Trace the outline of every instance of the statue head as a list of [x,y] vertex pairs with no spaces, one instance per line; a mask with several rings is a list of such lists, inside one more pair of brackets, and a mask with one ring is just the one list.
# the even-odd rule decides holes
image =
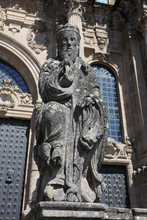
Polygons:
[[57,31],[57,40],[58,52],[58,56],[59,56],[61,60],[68,59],[72,60],[70,61],[75,61],[76,58],[79,54],[80,38],[80,34],[79,29],[75,26],[69,24],[65,24],[67,25],[61,26],[59,27]]

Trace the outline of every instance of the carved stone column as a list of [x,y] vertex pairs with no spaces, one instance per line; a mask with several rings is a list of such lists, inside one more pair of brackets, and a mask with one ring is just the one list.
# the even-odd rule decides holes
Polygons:
[[79,28],[81,37],[80,48],[80,57],[84,58],[84,40],[83,36],[82,23],[82,7],[81,3],[79,3],[75,1],[76,2],[73,2],[71,6],[71,10],[69,12],[68,19],[68,23],[74,25],[75,25]]

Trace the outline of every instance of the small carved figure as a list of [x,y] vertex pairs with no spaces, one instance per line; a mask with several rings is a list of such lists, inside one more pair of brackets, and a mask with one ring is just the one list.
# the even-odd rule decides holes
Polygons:
[[48,59],[44,64],[41,69],[39,85],[40,94],[43,102],[38,112],[38,116],[36,124],[36,134],[35,159],[40,172],[40,186],[38,192],[38,201],[46,200],[51,201],[89,202],[98,202],[104,185],[102,180],[102,176],[98,173],[104,154],[107,129],[106,126],[107,120],[105,107],[101,98],[95,74],[91,67],[82,60],[79,56],[80,33],[77,27],[67,24],[58,28],[57,35],[58,57],[54,59],[52,58]]

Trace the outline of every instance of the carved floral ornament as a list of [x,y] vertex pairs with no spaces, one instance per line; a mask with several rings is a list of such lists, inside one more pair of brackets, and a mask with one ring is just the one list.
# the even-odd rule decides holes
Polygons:
[[10,109],[11,109],[19,105],[20,104],[30,104],[32,103],[32,99],[31,94],[25,93],[20,93],[20,89],[12,86],[12,81],[10,80],[2,80],[2,86],[0,88],[0,111],[3,112],[7,112],[9,108]]

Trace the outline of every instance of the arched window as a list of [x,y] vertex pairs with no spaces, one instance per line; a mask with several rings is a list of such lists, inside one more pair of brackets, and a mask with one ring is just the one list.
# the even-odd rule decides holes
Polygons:
[[102,97],[107,107],[108,113],[108,118],[109,130],[109,134],[108,132],[109,137],[114,138],[115,140],[120,142],[121,140],[121,136],[120,119],[119,110],[117,93],[116,80],[112,72],[103,66],[93,65],[92,67],[96,73],[97,79],[98,84],[100,88]]
[[28,87],[27,86],[24,80],[16,70],[12,67],[6,63],[0,60],[0,87],[2,84],[2,80],[12,80],[12,85],[15,87],[19,88],[21,93],[29,93]]

